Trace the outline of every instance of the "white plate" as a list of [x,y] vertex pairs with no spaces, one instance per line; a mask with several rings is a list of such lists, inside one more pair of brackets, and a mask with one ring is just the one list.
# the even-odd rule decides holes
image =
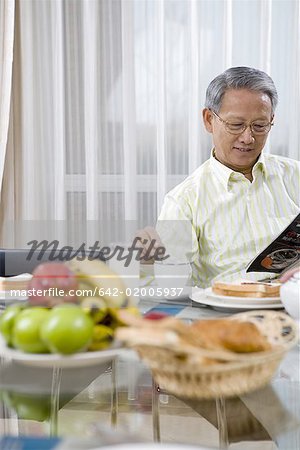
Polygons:
[[71,355],[65,356],[57,354],[37,354],[25,353],[15,349],[8,348],[2,337],[0,335],[0,357],[13,360],[13,361],[27,365],[39,367],[57,367],[66,368],[85,367],[100,364],[114,359],[118,356],[124,355],[131,351],[124,348],[111,348],[106,350],[77,353]]
[[27,302],[28,298],[29,297],[13,297],[8,295],[4,295],[0,293],[0,302],[7,304],[9,304],[21,302]]
[[260,302],[252,302],[253,299],[249,298],[243,298],[243,303],[237,303],[234,301],[232,302],[229,297],[225,297],[225,301],[223,296],[218,297],[214,297],[206,296],[204,291],[202,290],[200,291],[196,291],[192,293],[191,298],[194,302],[202,304],[206,306],[210,306],[216,310],[225,311],[231,310],[239,311],[243,311],[257,309],[284,309],[283,304],[279,301],[275,302],[277,303],[264,302],[265,299],[260,299]]
[[14,276],[8,277],[0,277],[0,283],[3,282],[26,282],[31,280],[32,278],[32,274],[28,273],[25,273]]
[[258,305],[262,303],[269,304],[276,304],[280,303],[280,297],[245,297],[225,296],[213,293],[211,286],[210,288],[205,289],[205,295],[208,297],[219,300],[224,300],[224,302],[230,301],[232,304],[243,305],[246,301],[249,305],[250,302],[253,305]]

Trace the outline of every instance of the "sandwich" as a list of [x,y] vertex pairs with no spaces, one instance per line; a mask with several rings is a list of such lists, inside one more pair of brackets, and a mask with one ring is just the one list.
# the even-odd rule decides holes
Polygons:
[[261,298],[268,297],[280,297],[280,288],[281,284],[278,282],[273,282],[271,283],[246,280],[238,280],[233,282],[215,281],[212,286],[212,292],[216,294],[224,296],[239,297],[257,297]]

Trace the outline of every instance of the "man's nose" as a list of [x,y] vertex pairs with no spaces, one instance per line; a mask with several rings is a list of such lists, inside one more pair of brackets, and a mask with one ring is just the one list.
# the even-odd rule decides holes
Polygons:
[[246,129],[240,134],[239,139],[242,142],[246,144],[249,144],[253,142],[254,141],[254,137],[252,133],[251,127],[249,124]]

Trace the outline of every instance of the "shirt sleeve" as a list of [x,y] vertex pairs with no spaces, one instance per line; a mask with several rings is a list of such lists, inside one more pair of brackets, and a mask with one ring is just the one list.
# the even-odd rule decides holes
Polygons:
[[193,211],[187,198],[183,196],[180,200],[169,194],[165,198],[156,226],[156,229],[167,251],[166,254],[173,260],[177,262],[192,262],[198,257],[198,240],[196,230],[193,223]]

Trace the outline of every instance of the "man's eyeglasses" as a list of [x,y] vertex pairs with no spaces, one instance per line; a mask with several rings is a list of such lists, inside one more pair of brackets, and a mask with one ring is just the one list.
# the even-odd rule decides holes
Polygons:
[[235,135],[242,134],[247,128],[249,126],[252,134],[259,135],[264,135],[268,133],[273,125],[273,122],[263,123],[254,122],[250,123],[234,122],[229,122],[222,119],[218,114],[211,110],[210,110],[214,116],[216,116],[224,125],[227,132]]

